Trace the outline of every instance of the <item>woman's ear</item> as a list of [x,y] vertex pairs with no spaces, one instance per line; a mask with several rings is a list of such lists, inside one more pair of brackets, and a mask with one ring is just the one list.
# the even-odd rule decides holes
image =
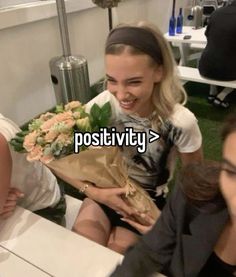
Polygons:
[[155,69],[155,73],[153,74],[155,74],[154,79],[155,83],[159,83],[162,79],[163,75],[163,66],[161,66],[163,65],[159,66]]

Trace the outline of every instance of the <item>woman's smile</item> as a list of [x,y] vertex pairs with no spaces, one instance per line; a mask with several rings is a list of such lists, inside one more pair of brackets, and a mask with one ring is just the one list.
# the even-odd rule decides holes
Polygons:
[[135,105],[137,101],[137,99],[132,99],[134,100],[125,100],[119,101],[120,107],[125,110],[130,110],[134,109]]

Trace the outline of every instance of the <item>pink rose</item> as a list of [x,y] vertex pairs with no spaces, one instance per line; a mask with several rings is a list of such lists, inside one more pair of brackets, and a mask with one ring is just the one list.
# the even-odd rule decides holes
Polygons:
[[41,114],[39,118],[39,119],[43,121],[46,121],[51,118],[56,114],[48,112],[44,114]]
[[41,130],[45,132],[49,131],[51,129],[53,125],[57,123],[56,116],[55,116],[50,119],[44,122],[41,126]]
[[57,137],[56,142],[57,142],[65,146],[70,145],[72,142],[72,136],[67,134],[61,134]]
[[46,143],[50,143],[54,141],[57,137],[58,136],[58,132],[55,130],[49,130],[44,137]]
[[23,146],[28,152],[32,150],[34,147],[35,146],[38,135],[38,132],[36,131],[34,131],[25,136]]
[[46,155],[41,157],[40,160],[41,162],[45,164],[49,163],[55,159],[53,155],[51,153],[50,155]]
[[72,101],[70,102],[64,106],[65,110],[65,111],[72,110],[81,106],[81,103],[78,101]]
[[73,115],[71,111],[65,111],[67,112],[60,113],[55,116],[56,121],[59,122],[63,122],[66,126],[66,127],[71,129],[75,124],[75,119],[74,121]]
[[37,146],[33,147],[33,149],[30,149],[32,150],[28,153],[27,158],[27,160],[30,161],[40,160],[41,156],[42,158],[43,152],[43,148],[39,145],[35,145]]

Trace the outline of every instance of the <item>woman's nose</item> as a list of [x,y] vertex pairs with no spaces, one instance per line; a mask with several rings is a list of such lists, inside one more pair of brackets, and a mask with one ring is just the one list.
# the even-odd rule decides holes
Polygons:
[[120,85],[118,86],[117,86],[116,90],[115,95],[118,100],[122,100],[128,97],[126,96],[129,94],[125,86],[121,85]]

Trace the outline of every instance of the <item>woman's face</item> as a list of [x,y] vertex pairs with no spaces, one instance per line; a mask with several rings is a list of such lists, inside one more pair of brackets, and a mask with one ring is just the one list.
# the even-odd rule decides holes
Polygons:
[[222,169],[220,177],[220,187],[223,195],[225,199],[230,212],[233,216],[236,216],[236,132],[234,132],[229,135],[225,141],[223,148],[223,154]]
[[106,73],[107,79],[107,89],[115,96],[118,101],[120,106],[125,113],[130,114],[137,114],[143,117],[150,115],[153,110],[152,97],[152,93],[154,88],[154,84],[160,82],[162,75],[162,67],[157,67],[151,66],[150,56],[146,55],[132,55],[125,52],[119,55],[107,54],[105,58]]

